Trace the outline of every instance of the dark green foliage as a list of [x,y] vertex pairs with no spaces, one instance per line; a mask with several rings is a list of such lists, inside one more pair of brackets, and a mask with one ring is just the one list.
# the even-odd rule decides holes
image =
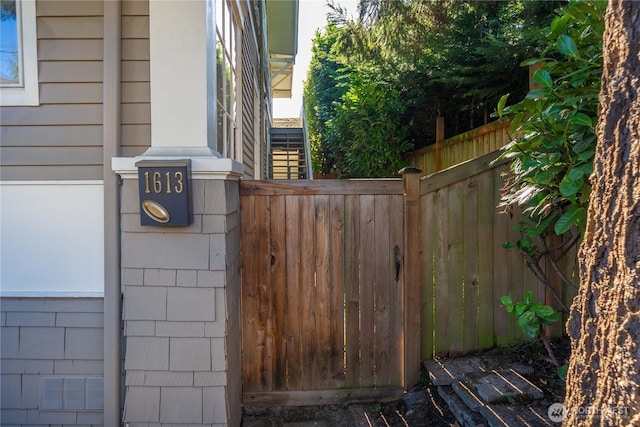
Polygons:
[[406,139],[406,130],[400,125],[404,107],[400,100],[398,91],[380,82],[363,80],[364,81],[353,80],[350,88],[342,97],[342,102],[335,105],[335,114],[327,124],[328,131],[327,138],[329,145],[336,148],[336,168],[340,177],[395,177],[400,169],[405,166],[402,155],[413,147]]
[[520,136],[506,147],[501,157],[511,159],[511,175],[503,194],[503,206],[517,204],[523,207],[524,214],[520,229],[523,236],[516,246],[531,255],[539,249],[534,238],[554,234],[561,235],[577,226],[580,230],[584,225],[591,188],[588,179],[592,171],[596,139],[594,128],[597,120],[598,98],[601,77],[603,20],[606,1],[571,1],[552,22],[546,31],[547,47],[541,57],[524,60],[523,65],[537,65],[541,67],[532,76],[538,88],[532,90],[517,104],[506,107],[507,96],[502,97],[497,108],[498,115],[512,117],[511,133],[518,132]]
[[[445,117],[447,137],[486,123],[501,95],[507,92],[524,98],[528,87],[528,71],[519,66],[521,61],[541,52],[544,45],[541,28],[548,23],[557,5],[565,2],[511,0],[500,2],[412,0],[399,1],[364,0],[360,2],[360,19],[350,20],[336,5],[328,21],[334,23],[323,32],[316,35],[312,62],[305,87],[305,104],[312,145],[315,170],[337,173],[341,176],[387,176],[395,165],[402,165],[401,154],[412,146],[417,148],[435,142],[435,123],[438,116]],[[364,120],[370,123],[368,134],[375,148],[363,150],[369,140],[351,141],[357,154],[348,159],[346,155],[347,134],[340,136],[337,131],[349,130],[349,138],[364,136],[352,122]],[[373,98],[391,104],[385,108],[371,108]],[[383,154],[380,142],[384,138],[389,146]],[[376,159],[364,159],[368,154],[375,155]]]
[[542,332],[542,328],[546,325],[550,325],[559,320],[559,313],[551,307],[532,300],[532,291],[528,290],[524,296],[524,300],[516,303],[508,296],[502,296],[501,301],[505,306],[505,310],[510,313],[513,313],[517,320],[517,324],[528,338],[536,338]]

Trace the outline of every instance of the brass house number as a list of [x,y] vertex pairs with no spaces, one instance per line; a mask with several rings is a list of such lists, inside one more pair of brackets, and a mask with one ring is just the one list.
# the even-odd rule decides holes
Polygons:
[[157,161],[146,160],[137,162],[141,226],[186,226],[192,224],[192,203],[189,184],[190,166],[190,160],[177,160]]

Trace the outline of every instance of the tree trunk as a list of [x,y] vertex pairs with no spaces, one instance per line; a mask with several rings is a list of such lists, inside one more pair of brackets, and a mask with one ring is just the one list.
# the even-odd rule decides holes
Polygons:
[[632,1],[610,0],[605,18],[604,57],[599,121],[597,127],[598,140],[591,183],[593,187],[584,239],[580,249],[580,290],[572,305],[567,327],[571,340],[572,351],[569,366],[565,404],[567,426],[597,425],[618,426],[640,425],[640,98],[640,2]]

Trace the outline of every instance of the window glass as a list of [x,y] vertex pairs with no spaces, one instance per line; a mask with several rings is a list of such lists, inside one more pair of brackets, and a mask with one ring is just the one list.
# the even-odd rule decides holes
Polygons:
[[0,29],[0,86],[5,87],[23,87],[22,59],[19,33],[19,3],[15,0],[0,0]]
[[217,137],[217,149],[223,156],[235,159],[236,148],[237,122],[236,114],[237,102],[237,74],[236,51],[239,33],[234,17],[237,12],[228,1],[216,1],[216,30],[217,41],[216,50],[217,86],[216,90],[217,96],[217,120],[218,124]]

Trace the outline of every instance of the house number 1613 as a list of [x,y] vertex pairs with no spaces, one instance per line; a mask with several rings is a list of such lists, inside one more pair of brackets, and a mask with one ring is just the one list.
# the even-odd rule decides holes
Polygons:
[[164,192],[168,194],[174,193],[182,193],[184,189],[184,177],[182,171],[177,171],[172,174],[172,173],[168,171],[164,173],[164,175],[157,171],[152,174],[148,171],[144,173],[145,183],[145,194],[155,193],[156,195]]

